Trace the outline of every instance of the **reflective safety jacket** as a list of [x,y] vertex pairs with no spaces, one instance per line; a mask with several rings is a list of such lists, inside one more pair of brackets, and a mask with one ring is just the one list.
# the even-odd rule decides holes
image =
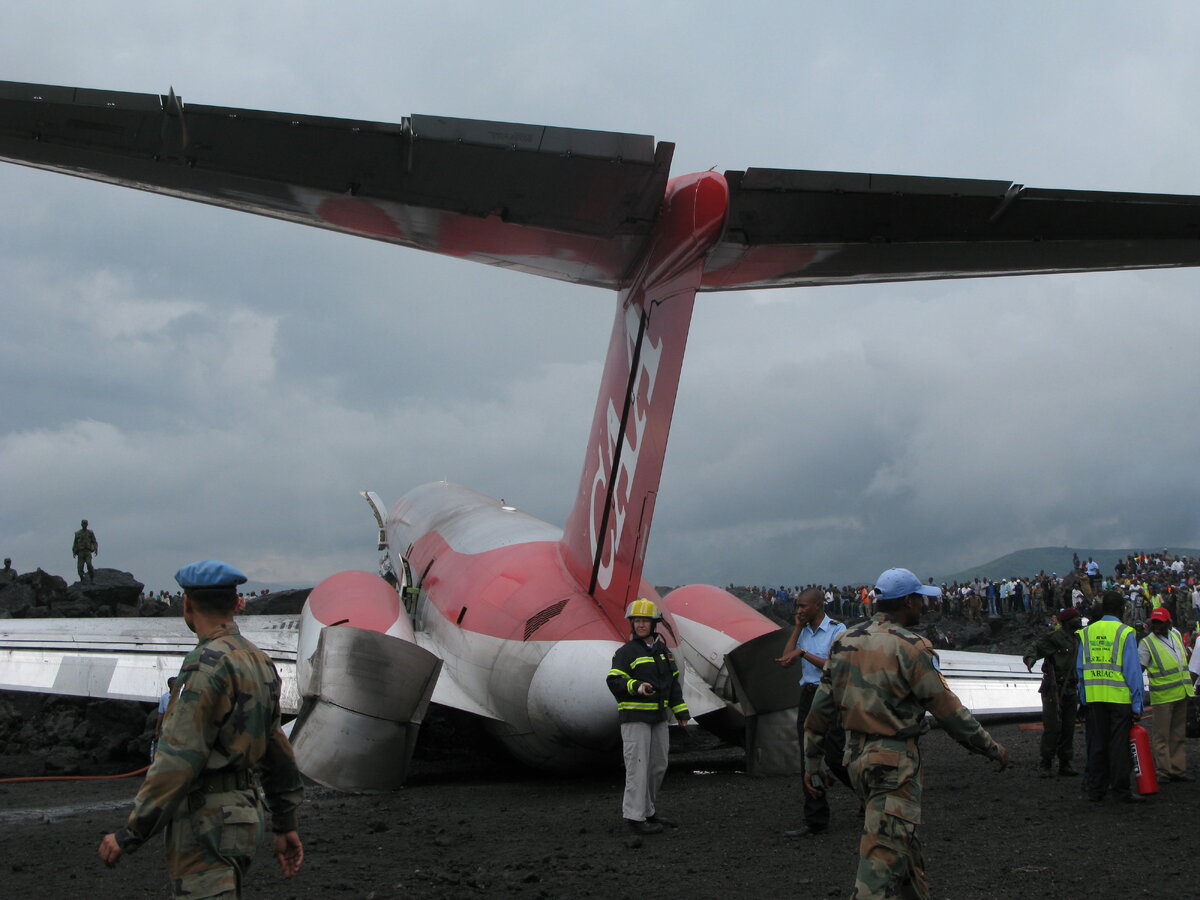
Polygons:
[[1152,705],[1185,699],[1194,695],[1181,635],[1176,629],[1170,628],[1165,640],[1151,632],[1143,641],[1149,653],[1149,665],[1145,668],[1149,679],[1150,701]]
[[[683,700],[681,683],[673,654],[655,634],[653,644],[635,638],[620,648],[614,656],[611,669],[607,677],[607,685],[617,701],[620,722],[638,722],[655,723],[667,720],[672,712],[680,721],[691,717]],[[638,686],[643,682],[649,683],[656,691],[647,697],[638,693]]]
[[1131,627],[1115,620],[1100,619],[1086,626],[1080,633],[1082,660],[1082,682],[1085,702],[1102,702],[1128,704],[1132,702],[1131,692],[1123,671],[1121,654],[1127,637],[1132,631]]

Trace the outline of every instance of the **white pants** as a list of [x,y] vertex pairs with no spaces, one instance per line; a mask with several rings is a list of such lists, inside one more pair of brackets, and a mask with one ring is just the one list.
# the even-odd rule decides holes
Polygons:
[[642,821],[656,815],[655,799],[667,769],[668,747],[668,725],[665,720],[654,724],[638,722],[621,723],[620,727],[622,739],[626,777],[622,808],[624,819]]

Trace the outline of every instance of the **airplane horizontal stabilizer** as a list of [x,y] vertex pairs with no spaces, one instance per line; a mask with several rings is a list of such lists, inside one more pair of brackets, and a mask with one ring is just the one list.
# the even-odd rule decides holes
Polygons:
[[770,169],[725,172],[731,193],[725,231],[708,257],[701,291],[1188,266],[1200,265],[1200,196],[1037,189],[1002,181]]
[[641,252],[665,190],[673,146],[640,135],[417,115],[396,124],[189,104],[177,97],[0,81],[0,160],[272,217],[584,284],[615,287]]

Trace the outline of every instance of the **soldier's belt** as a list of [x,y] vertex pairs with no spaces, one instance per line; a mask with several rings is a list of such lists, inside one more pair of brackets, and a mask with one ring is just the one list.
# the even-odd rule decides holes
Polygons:
[[252,771],[248,770],[225,772],[205,772],[201,774],[197,782],[196,789],[205,793],[218,793],[231,791],[251,789],[254,785],[254,777]]
[[852,743],[860,747],[874,743],[893,749],[915,749],[918,745],[918,736],[888,735],[848,731],[846,734],[848,743]]

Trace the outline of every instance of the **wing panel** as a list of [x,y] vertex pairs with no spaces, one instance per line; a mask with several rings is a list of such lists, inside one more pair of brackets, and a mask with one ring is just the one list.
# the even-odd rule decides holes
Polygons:
[[1200,197],[1171,195],[1032,189],[1006,182],[843,173],[753,169],[725,174],[730,186],[730,208],[725,231],[707,260],[702,290],[717,290],[1200,265]]
[[[475,700],[458,682],[448,666],[443,665],[431,697],[431,702],[501,722],[502,718],[495,710],[485,706]],[[444,652],[432,635],[428,632],[415,632],[417,645],[445,661]]]
[[[185,655],[195,646],[195,637],[178,617],[156,619],[25,619],[0,621],[0,689],[103,698],[157,702],[169,676],[176,674]],[[298,621],[296,616],[264,616],[239,619],[241,631],[272,658],[283,682],[281,706],[286,714],[295,714],[299,705],[295,679],[295,654]]]
[[576,282],[615,287],[641,251],[665,190],[673,147],[647,136],[416,115],[397,124],[184,104],[175,97],[0,82],[0,159],[44,169],[259,214]]

